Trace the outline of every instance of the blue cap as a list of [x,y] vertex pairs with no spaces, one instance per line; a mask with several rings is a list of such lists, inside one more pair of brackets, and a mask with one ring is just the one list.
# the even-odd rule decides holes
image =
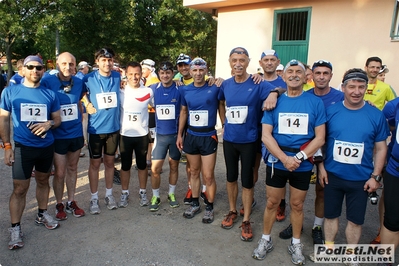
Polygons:
[[42,59],[38,56],[34,55],[30,55],[24,59],[24,65],[25,67],[28,63],[33,62],[37,62],[41,64],[42,66],[43,64]]

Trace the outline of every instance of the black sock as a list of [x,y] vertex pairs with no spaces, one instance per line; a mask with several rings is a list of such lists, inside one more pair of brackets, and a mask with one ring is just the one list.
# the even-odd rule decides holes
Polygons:
[[192,197],[192,205],[195,206],[199,206],[199,198],[198,197],[196,198]]
[[282,199],[280,203],[280,207],[284,207],[286,204],[285,199]]
[[38,212],[39,217],[42,217],[43,213],[47,211],[47,209],[39,209]]
[[206,208],[206,209],[213,210],[213,203],[208,202]]
[[16,223],[12,223],[11,226],[11,227],[15,227],[20,226],[20,222]]

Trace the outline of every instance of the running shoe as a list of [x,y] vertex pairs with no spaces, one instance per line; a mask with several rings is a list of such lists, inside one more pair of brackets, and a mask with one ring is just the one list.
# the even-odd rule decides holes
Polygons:
[[116,201],[113,195],[108,195],[110,196],[106,196],[104,200],[105,204],[109,210],[113,210],[118,208],[117,205]]
[[195,205],[191,204],[190,206],[183,214],[184,217],[189,219],[193,218],[196,214],[200,213],[201,211],[200,205]]
[[57,203],[56,206],[56,212],[55,219],[59,221],[64,220],[68,219],[67,218],[67,215],[65,211],[64,210],[64,204],[62,203]]
[[237,211],[233,212],[234,211],[228,211],[230,212],[226,215],[221,224],[221,227],[225,229],[231,229],[233,226],[237,218]]
[[175,197],[175,195],[176,194],[172,193],[168,195],[168,199],[170,207],[175,208],[179,207],[179,204]]
[[214,212],[213,208],[211,208],[208,204],[205,210],[205,213],[203,217],[202,222],[208,224],[213,222],[214,220]]
[[305,264],[305,258],[302,254],[303,245],[302,243],[298,243],[296,244],[292,244],[289,246],[288,247],[288,251],[290,255],[291,253],[291,260],[293,264],[297,265],[301,265]]
[[312,229],[312,234],[313,242],[314,246],[316,244],[324,244],[323,236],[323,232],[322,231],[321,226],[316,226],[316,227]]
[[[279,234],[279,237],[282,239],[288,239],[292,238],[293,234],[292,231],[293,233],[292,229],[293,231],[292,226],[292,224],[289,224],[289,226],[281,231]],[[302,230],[303,232],[303,228],[302,226]]]
[[148,206],[149,201],[148,203],[148,201],[146,192],[141,192],[139,193],[140,201],[140,206]]
[[286,216],[285,218],[285,212],[286,206],[284,205],[283,207],[279,206],[278,207],[276,215],[276,220],[277,222],[281,222],[285,220]]
[[8,248],[11,250],[22,248],[24,245],[23,238],[23,234],[20,226],[15,226],[17,227],[12,227],[7,230],[10,232],[10,240],[8,244]]
[[310,181],[310,184],[316,184],[317,180],[316,173],[312,173]]
[[151,199],[149,209],[154,212],[154,211],[158,211],[159,210],[160,202],[161,202],[159,197],[153,196]]
[[[255,207],[257,203],[253,197],[251,212],[252,214],[252,208],[254,208]],[[240,214],[240,216],[244,216],[244,209],[243,205],[241,205]]]
[[209,202],[207,198],[207,195],[206,190],[205,192],[201,192],[200,195],[200,196],[202,199],[205,205],[208,205]]
[[188,189],[185,196],[184,200],[184,204],[186,205],[190,205],[192,201],[192,192],[191,188],[188,188]]
[[369,243],[372,244],[380,244],[381,242],[380,233],[378,233],[378,235]]
[[71,201],[71,202],[69,205],[67,202],[66,207],[66,212],[71,213],[75,216],[73,217],[81,217],[85,215],[85,213],[83,209],[79,208],[76,202],[77,201]]
[[267,239],[262,238],[258,241],[258,245],[257,247],[253,252],[252,256],[254,259],[261,260],[265,259],[266,255],[273,250],[274,247],[273,244],[271,237],[269,241],[265,240]]
[[50,216],[47,211],[43,212],[41,216],[40,217],[38,213],[35,221],[36,225],[43,225],[48,229],[50,230],[55,229],[60,226],[59,225],[59,224],[51,215]]
[[120,200],[119,204],[118,202],[118,207],[120,208],[124,208],[128,206],[129,196],[129,195],[126,191],[125,193],[121,193]]
[[89,209],[90,213],[94,215],[95,214],[100,214],[101,212],[99,205],[99,200],[97,199],[92,199],[90,202],[90,207]]
[[241,240],[251,242],[253,238],[253,235],[251,226],[251,222],[249,221],[243,221],[241,226],[240,227],[242,231],[241,234]]

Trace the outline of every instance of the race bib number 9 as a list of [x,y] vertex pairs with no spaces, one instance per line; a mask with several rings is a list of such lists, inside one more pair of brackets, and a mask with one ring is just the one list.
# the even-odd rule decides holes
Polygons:
[[364,143],[354,143],[335,140],[333,150],[333,159],[338,162],[348,164],[361,164],[362,156],[363,158],[364,148]]
[[232,106],[228,108],[227,109],[226,114],[227,122],[230,124],[242,124],[246,122],[246,120],[248,113],[248,106]]
[[174,120],[175,118],[175,105],[157,105],[156,108],[156,114],[159,120]]
[[203,127],[207,127],[208,125],[208,111],[206,110],[197,110],[195,111],[190,111],[189,116],[190,114],[190,119],[189,119],[191,127],[192,126]]
[[77,104],[71,104],[67,105],[61,105],[61,120],[62,122],[75,120],[78,119],[78,113]]
[[21,121],[30,122],[28,121],[46,122],[48,119],[47,109],[47,105],[45,104],[35,104],[21,103],[21,107],[20,111]]
[[309,115],[305,113],[279,113],[278,122],[278,133],[280,134],[301,135],[308,135],[308,131]]
[[98,105],[98,109],[103,109],[116,108],[117,106],[117,97],[115,92],[109,92],[107,93],[102,93],[96,94],[97,103]]

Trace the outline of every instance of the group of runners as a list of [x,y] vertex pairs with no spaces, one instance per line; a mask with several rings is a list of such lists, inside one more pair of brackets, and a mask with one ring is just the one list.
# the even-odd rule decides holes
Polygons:
[[[45,69],[39,56],[26,56],[22,69],[24,78],[21,84],[5,88],[1,98],[0,129],[7,165],[12,166],[13,190],[10,200],[11,234],[9,249],[16,249],[24,246],[20,224],[33,167],[37,184],[38,213],[35,222],[51,230],[60,226],[58,221],[68,219],[67,212],[79,218],[86,213],[74,199],[79,155],[85,141],[81,122],[84,108],[88,115],[87,137],[90,160],[88,175],[91,194],[89,212],[96,215],[101,212],[98,190],[100,167],[104,163],[105,190],[104,205],[111,210],[128,206],[130,193],[129,184],[134,152],[138,173],[140,206],[149,206],[149,211],[157,211],[161,203],[160,186],[163,163],[169,153],[169,187],[167,199],[171,208],[180,207],[175,192],[178,176],[178,167],[182,151],[187,157],[188,192],[183,202],[190,206],[182,213],[185,218],[191,219],[201,212],[200,197],[206,204],[202,222],[206,224],[214,222],[214,202],[217,191],[214,173],[218,143],[216,127],[218,114],[222,125],[223,151],[226,168],[226,185],[229,207],[221,223],[222,228],[231,229],[241,213],[241,241],[253,241],[250,215],[255,204],[254,187],[258,179],[258,170],[262,157],[267,165],[266,176],[266,205],[264,213],[263,233],[251,256],[261,261],[274,248],[271,233],[273,222],[285,220],[285,197],[287,180],[289,184],[290,226],[278,234],[282,238],[291,239],[288,251],[294,264],[304,264],[303,245],[300,240],[304,216],[303,207],[314,167],[318,178],[316,186],[315,221],[312,231],[314,243],[333,247],[344,197],[346,198],[347,220],[346,236],[348,244],[358,244],[369,194],[379,189],[383,180],[385,209],[382,213],[381,242],[398,245],[399,234],[398,207],[393,203],[399,201],[394,189],[398,186],[399,144],[394,140],[388,153],[386,143],[389,133],[387,119],[394,128],[399,117],[395,104],[386,118],[381,110],[387,101],[392,100],[392,89],[386,84],[376,79],[382,68],[382,61],[377,57],[368,58],[364,70],[357,68],[350,69],[343,75],[341,91],[330,87],[333,65],[325,60],[316,61],[310,68],[314,84],[313,88],[305,92],[306,66],[295,58],[287,63],[280,78],[276,70],[281,62],[275,50],[266,50],[261,54],[259,62],[264,75],[252,75],[247,72],[250,60],[248,51],[242,47],[236,47],[228,54],[233,77],[225,80],[208,77],[208,66],[205,60],[181,54],[174,63],[167,61],[159,63],[157,76],[155,62],[149,59],[128,63],[123,74],[113,70],[115,53],[109,48],[99,49],[94,56],[98,69],[87,74],[76,75],[76,58],[68,52],[60,54],[57,60],[58,74],[42,77]],[[55,167],[53,187],[57,202],[54,218],[47,210],[50,170],[53,163]],[[121,193],[117,200],[113,194],[114,160],[119,151],[121,159],[120,181]],[[241,178],[242,208],[237,212],[238,186],[239,174]],[[147,199],[147,183],[149,167],[151,171],[152,198]],[[174,79],[175,66],[182,76],[178,80]],[[67,188],[67,201],[63,203],[64,183]],[[155,127],[149,124],[151,113],[154,113]],[[391,159],[382,178],[386,157]],[[14,148],[11,142],[11,126],[13,130]],[[79,63],[79,70],[83,70],[87,65]]]

